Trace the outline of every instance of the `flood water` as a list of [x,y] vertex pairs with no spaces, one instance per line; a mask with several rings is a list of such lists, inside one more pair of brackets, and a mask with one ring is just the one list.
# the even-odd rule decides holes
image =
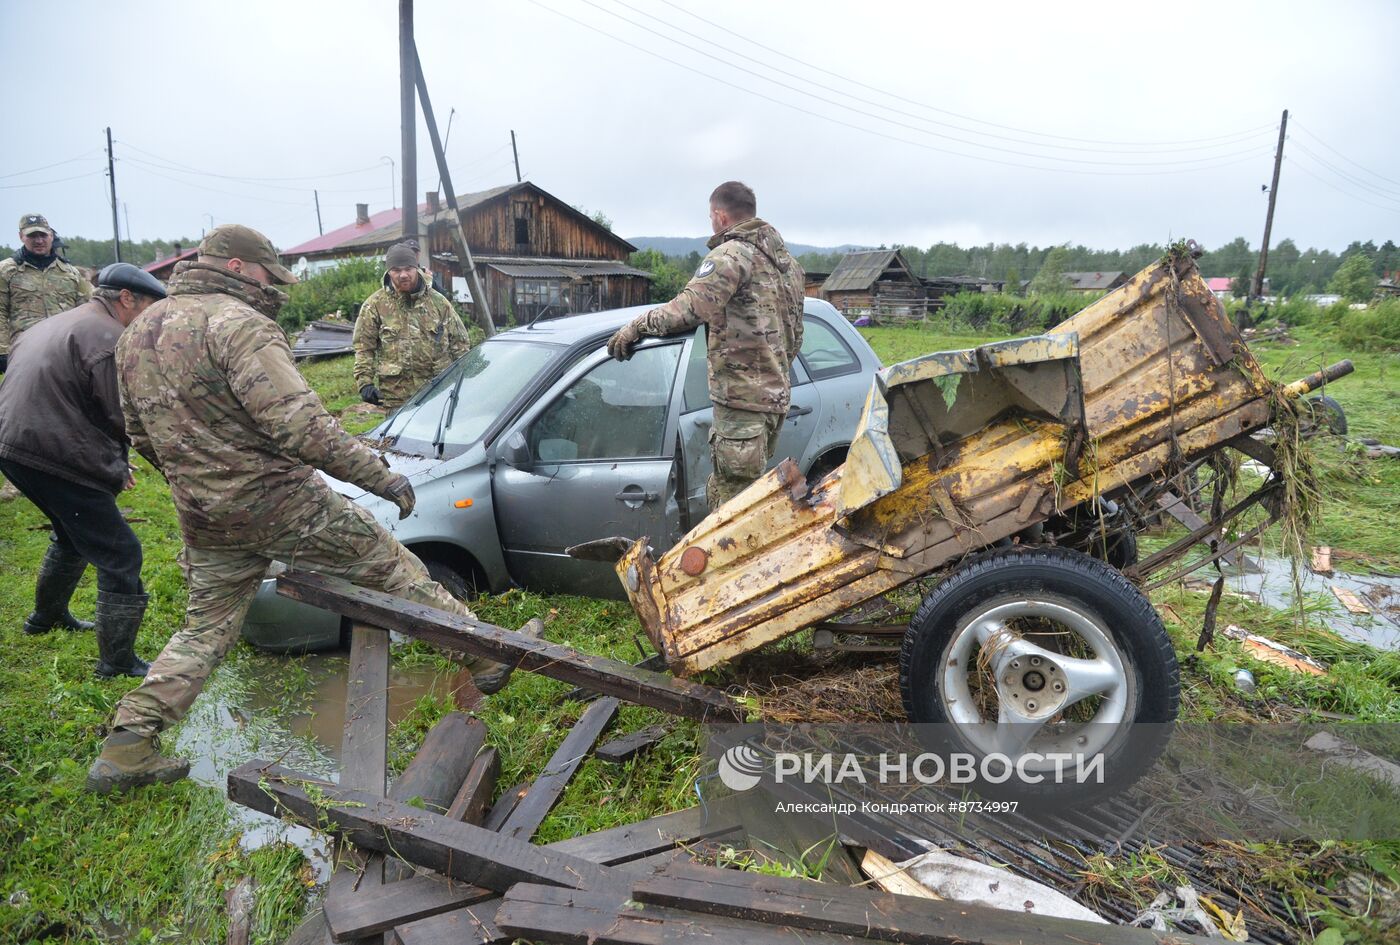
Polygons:
[[[1316,574],[1303,565],[1300,576],[1303,595],[1320,622],[1345,638],[1365,643],[1379,649],[1400,651],[1400,577],[1349,574],[1338,570],[1326,575]],[[1287,610],[1295,606],[1296,598],[1291,567],[1288,559],[1265,557],[1254,559],[1260,571],[1227,575],[1226,587],[1276,609]],[[1346,609],[1332,591],[1333,586],[1351,591],[1371,610],[1371,614],[1354,614]],[[1202,571],[1196,574],[1197,579],[1212,580],[1213,572]]]
[[[295,657],[259,653],[241,647],[218,671],[177,733],[176,753],[191,760],[191,778],[225,793],[227,772],[258,757],[331,780],[337,780],[344,722],[348,658],[344,651]],[[329,879],[330,864],[327,838],[304,827],[292,825],[232,803],[229,811],[244,831],[242,844],[248,850],[282,839],[299,847],[307,854],[319,882]],[[409,669],[390,667],[389,720],[391,726],[406,717],[420,697],[446,694],[452,675],[433,668]]]

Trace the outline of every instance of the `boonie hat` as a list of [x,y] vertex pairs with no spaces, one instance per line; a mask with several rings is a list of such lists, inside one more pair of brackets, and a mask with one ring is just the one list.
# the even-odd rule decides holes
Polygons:
[[288,269],[280,264],[276,249],[268,238],[252,228],[236,224],[225,224],[214,228],[208,232],[198,247],[198,254],[230,259],[235,258],[261,265],[271,273],[275,280],[283,284],[292,284],[298,281],[297,277]]
[[22,215],[19,221],[19,230],[22,237],[37,231],[46,232],[53,236],[53,231],[45,217],[40,214],[33,213]]
[[167,294],[162,283],[149,273],[129,263],[112,263],[103,268],[98,275],[97,284],[99,288],[124,289],[143,295],[159,299],[165,299]]

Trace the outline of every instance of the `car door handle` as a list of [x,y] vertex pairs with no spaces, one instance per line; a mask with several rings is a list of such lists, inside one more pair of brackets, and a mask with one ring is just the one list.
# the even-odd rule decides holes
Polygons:
[[793,406],[788,412],[786,416],[788,419],[807,415],[813,413],[813,408],[809,406]]
[[626,502],[652,502],[656,501],[661,497],[658,492],[644,490],[636,486],[629,486],[622,491],[616,494],[616,499]]

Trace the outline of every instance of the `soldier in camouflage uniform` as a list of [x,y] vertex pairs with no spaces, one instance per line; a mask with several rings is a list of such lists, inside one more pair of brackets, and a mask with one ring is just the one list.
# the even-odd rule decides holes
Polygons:
[[775,228],[755,216],[756,202],[752,189],[733,180],[717,187],[709,199],[713,236],[708,243],[710,250],[691,280],[674,299],[637,317],[609,339],[608,352],[625,361],[641,336],[664,335],[707,324],[707,369],[714,417],[710,437],[714,471],[707,483],[707,501],[712,512],[761,476],[773,456],[789,403],[791,364],[801,346],[804,274]]
[[48,317],[74,308],[91,297],[93,288],[77,268],[60,258],[53,245],[54,233],[45,217],[39,214],[25,214],[19,220],[19,233],[23,246],[13,257],[0,262],[0,373],[5,372],[11,342],[22,332]]
[[355,384],[365,402],[394,408],[470,349],[466,328],[448,299],[434,289],[428,274],[418,267],[417,245],[407,241],[391,247],[386,255],[387,270],[383,287],[369,297],[358,312],[353,334]]
[[[154,737],[187,713],[205,682],[237,638],[248,607],[271,562],[338,575],[358,584],[470,617],[472,613],[429,577],[424,566],[364,510],[332,491],[317,469],[396,503],[401,519],[412,513],[416,497],[406,476],[392,472],[369,447],[345,432],[296,370],[285,337],[273,319],[286,297],[273,284],[295,282],[266,237],[246,227],[225,224],[210,231],[200,245],[197,261],[181,265],[168,287],[169,296],[136,319],[120,339],[115,356],[127,433],[133,444],[169,481],[185,545],[181,560],[189,593],[185,624],[167,644],[139,687],[127,693],[117,706],[111,732],[90,771],[86,786],[100,793],[184,777],[189,763],[160,756]],[[497,691],[505,682],[509,668],[482,660],[471,666],[482,692]]]

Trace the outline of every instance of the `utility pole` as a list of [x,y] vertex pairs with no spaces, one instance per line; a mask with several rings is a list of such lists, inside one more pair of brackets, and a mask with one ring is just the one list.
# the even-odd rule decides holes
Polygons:
[[514,158],[514,163],[517,183],[522,182],[515,133],[513,128],[510,133],[512,150]]
[[320,206],[319,205],[319,194],[318,190],[313,190],[313,194],[315,199],[315,204],[318,226],[318,235],[324,235]]
[[116,262],[122,261],[118,220],[118,208],[115,187],[114,164],[111,128],[106,127],[106,136],[108,163],[108,170],[114,239],[114,253]]
[[1249,297],[1251,301],[1262,296],[1272,223],[1276,202],[1288,115],[1286,108],[1282,113],[1281,122],[1270,189],[1263,239],[1260,252],[1258,267],[1254,278]]
[[493,337],[495,331],[488,301],[479,280],[461,222],[461,217],[443,147],[438,132],[425,80],[414,49],[414,69],[420,102],[445,191],[446,200],[452,216],[452,232],[459,260],[471,291],[474,313],[487,338]]
[[416,163],[416,130],[415,87],[417,76],[417,60],[413,22],[413,0],[399,0],[399,27],[401,82],[401,163],[404,168],[402,175],[402,235],[404,239],[416,238],[418,234]]

